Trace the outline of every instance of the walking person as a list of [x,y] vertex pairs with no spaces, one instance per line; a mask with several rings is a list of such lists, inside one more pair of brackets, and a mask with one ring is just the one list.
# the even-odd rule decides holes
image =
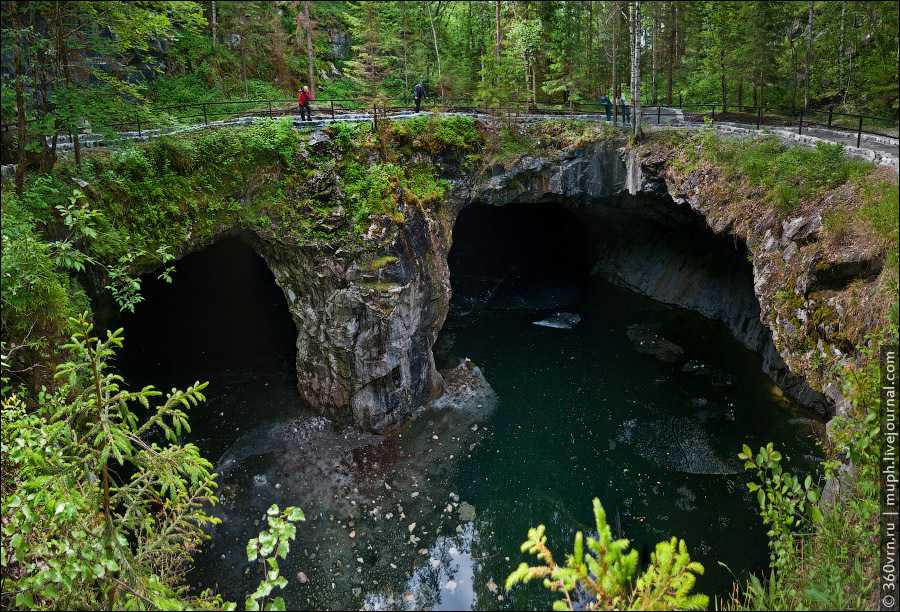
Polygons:
[[424,85],[419,81],[414,87],[415,112],[418,113],[421,109],[421,104],[422,100],[425,96],[425,89]]
[[301,121],[311,121],[311,111],[310,102],[313,98],[308,86],[303,86],[301,90],[298,93],[298,105],[301,117]]
[[630,108],[629,110],[628,101],[624,89],[621,92],[619,101],[622,112],[623,120],[623,124],[631,124]]

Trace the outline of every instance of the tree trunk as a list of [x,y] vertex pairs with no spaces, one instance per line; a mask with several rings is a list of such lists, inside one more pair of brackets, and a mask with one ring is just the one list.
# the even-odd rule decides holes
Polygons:
[[211,17],[210,21],[211,33],[211,44],[214,50],[217,44],[217,29],[218,25],[217,20],[217,4],[215,0],[211,0]]
[[675,59],[675,53],[676,41],[675,32],[677,16],[675,2],[670,2],[670,10],[669,47],[667,70],[667,104],[671,106],[673,103],[673,75]]
[[22,195],[24,184],[24,177],[27,165],[27,161],[25,147],[27,134],[26,130],[27,126],[26,121],[24,93],[24,76],[22,62],[22,48],[24,44],[22,40],[21,25],[19,14],[19,2],[13,2],[12,11],[15,34],[14,48],[15,82],[15,93],[17,117],[17,162],[15,178],[15,188],[18,195]]
[[444,97],[444,91],[442,79],[441,60],[433,15],[431,10],[430,3],[426,1],[425,3],[427,10],[431,27],[433,38],[433,43],[435,52],[437,67],[437,71],[438,89],[441,97]]
[[[495,58],[498,65],[499,62],[502,38],[501,21],[501,0],[496,0],[495,5],[495,25],[496,29],[495,38]],[[497,69],[495,64],[495,70]]]
[[[60,2],[57,2],[57,20],[58,18],[57,40],[60,62],[63,68],[64,77],[67,89],[71,87],[71,81],[68,52],[68,45],[63,33],[63,25],[59,7]],[[81,162],[81,152],[79,132],[79,125],[76,123],[75,127],[70,126],[76,166],[80,166]]]
[[657,68],[657,43],[656,39],[658,31],[658,4],[654,3],[651,29],[651,81],[652,101],[653,105],[658,105]]
[[791,113],[796,112],[797,104],[798,80],[797,52],[796,47],[792,39],[790,43],[792,69],[791,102]]
[[813,31],[813,2],[810,0],[808,4],[807,43],[804,82],[804,109],[808,108],[809,101],[812,55]]
[[727,112],[727,83],[726,78],[725,53],[724,40],[720,45],[720,81],[722,105],[723,112]]
[[314,64],[313,38],[312,25],[310,14],[310,2],[307,0],[304,3],[304,26],[306,34],[306,49],[309,85],[312,95],[315,96],[316,92]]
[[[48,75],[50,70],[47,49],[42,47],[38,52],[39,58],[34,67],[36,83],[38,87],[35,93],[39,93],[41,110],[44,120],[51,115],[50,88]],[[42,135],[41,142],[42,149],[41,158],[41,172],[49,172],[55,164],[55,141],[48,143],[47,138]],[[33,14],[31,18],[33,22]]]
[[845,20],[847,1],[842,2],[840,29],[840,39],[838,53],[838,88],[839,92],[843,91],[843,99],[846,100],[846,90],[844,87],[844,81],[845,31]]
[[403,76],[403,85],[404,97],[409,96],[410,88],[409,84],[408,53],[409,43],[408,39],[410,27],[409,26],[407,6],[406,3],[400,3],[401,17],[401,37],[403,52],[402,56]]
[[642,137],[641,128],[641,71],[640,62],[641,40],[641,0],[634,0],[631,4],[631,83],[632,109],[633,134],[636,141]]
[[594,6],[593,1],[588,1],[588,16],[587,45],[588,49],[587,56],[587,73],[588,81],[591,93],[594,98],[599,96],[597,80],[594,76],[593,40],[593,10]]
[[618,50],[618,22],[619,12],[618,1],[612,1],[612,50],[611,88],[614,99],[618,99],[619,86],[617,70],[618,64],[617,60]]

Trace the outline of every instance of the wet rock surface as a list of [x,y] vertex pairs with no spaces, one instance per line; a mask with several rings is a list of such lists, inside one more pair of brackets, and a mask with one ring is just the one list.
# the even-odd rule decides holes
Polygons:
[[474,506],[445,491],[446,476],[460,458],[475,450],[489,432],[484,423],[496,405],[496,395],[475,365],[466,361],[446,372],[449,392],[419,414],[403,428],[384,435],[365,433],[352,428],[341,428],[325,417],[315,416],[265,423],[239,437],[218,462],[220,503],[211,512],[222,519],[200,561],[193,581],[217,586],[219,591],[236,599],[256,586],[259,567],[245,560],[242,543],[265,527],[265,510],[273,503],[303,507],[307,520],[298,526],[299,537],[289,558],[280,565],[287,576],[305,576],[307,580],[291,580],[285,595],[295,606],[341,608],[349,602],[363,603],[365,593],[390,593],[419,567],[438,533],[445,532],[449,538],[473,539]]

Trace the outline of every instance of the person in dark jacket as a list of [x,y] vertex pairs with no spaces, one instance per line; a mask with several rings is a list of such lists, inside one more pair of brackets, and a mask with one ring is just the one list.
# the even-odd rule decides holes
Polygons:
[[604,107],[607,121],[612,121],[612,113],[613,105],[608,95],[604,94],[599,100],[599,104]]
[[425,96],[425,89],[424,85],[419,81],[414,87],[414,91],[415,109],[417,113],[421,111],[421,104],[422,100]]
[[311,121],[311,113],[310,102],[313,98],[308,86],[303,86],[301,90],[298,93],[298,105],[302,121]]

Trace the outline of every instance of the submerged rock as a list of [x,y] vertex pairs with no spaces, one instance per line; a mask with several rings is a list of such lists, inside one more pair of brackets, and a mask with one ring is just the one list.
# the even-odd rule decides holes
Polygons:
[[[451,369],[441,371],[444,381],[444,393],[431,403],[431,407],[439,410],[451,408],[483,417],[491,413],[497,402],[497,395],[478,366],[468,358],[460,361],[457,366]],[[476,432],[478,427],[476,423],[471,431]]]
[[682,348],[676,344],[660,336],[652,327],[639,324],[633,324],[628,327],[626,333],[628,337],[632,342],[635,348],[639,353],[651,355],[662,361],[673,363],[680,362],[684,356],[684,352]]
[[683,417],[668,416],[638,425],[636,421],[625,421],[618,436],[619,441],[636,446],[642,455],[653,461],[662,468],[676,472],[692,474],[722,475],[739,473],[743,470],[736,460],[717,451],[712,444],[713,438],[701,425],[698,419]]
[[460,521],[467,522],[474,520],[476,515],[476,510],[474,506],[465,501],[460,504],[458,512]]
[[551,328],[560,329],[571,329],[581,321],[581,316],[577,314],[564,312],[560,312],[548,318],[533,322],[534,325]]

